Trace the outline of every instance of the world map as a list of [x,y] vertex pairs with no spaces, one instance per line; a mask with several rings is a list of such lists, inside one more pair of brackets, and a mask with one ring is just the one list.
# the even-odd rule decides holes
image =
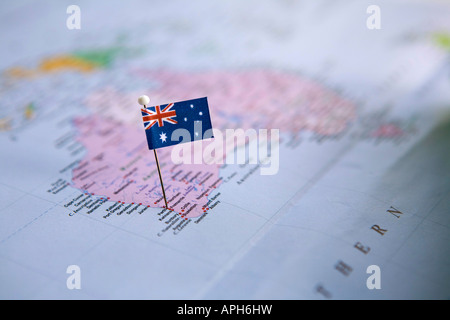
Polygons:
[[[219,4],[201,0],[188,5],[181,1],[153,3],[135,1],[99,3],[80,1],[81,29],[66,28],[67,6],[50,2],[4,4],[2,13],[3,47],[0,62],[0,268],[0,298],[13,299],[121,299],[349,299],[448,298],[449,182],[448,163],[449,39],[449,6],[433,3],[412,3],[407,11],[402,1],[381,1],[382,29],[367,29],[367,2],[316,1],[312,2],[227,1]],[[192,157],[203,156],[200,162],[182,163],[174,161],[178,146],[157,149],[169,209],[165,207],[154,152],[148,149],[138,97],[148,94],[152,106],[207,96],[215,138],[181,145],[192,151]],[[253,141],[249,134],[242,141],[227,140],[226,131],[280,132],[278,142],[259,136],[278,161],[273,175],[261,174],[265,163],[252,163],[250,153],[241,164],[235,153],[248,149]],[[375,265],[381,270],[381,290],[371,290],[366,284],[368,267]],[[75,265],[81,270],[81,290],[68,289],[68,271]],[[208,163],[204,156],[216,145],[214,161]]]
[[[309,129],[322,135],[331,135],[341,133],[355,116],[355,106],[349,101],[341,98],[330,90],[312,82],[293,75],[271,72],[210,73],[186,75],[164,71],[154,72],[144,70],[134,74],[150,81],[158,81],[158,90],[148,92],[159,100],[176,101],[207,94],[211,105],[212,118],[216,128],[282,128],[283,131],[295,133]],[[97,91],[88,96],[86,104],[94,111],[103,112],[102,116],[97,115],[75,119],[75,125],[80,133],[79,140],[88,150],[87,156],[73,172],[73,185],[81,190],[113,200],[152,206],[164,204],[155,162],[149,154],[142,132],[136,125],[139,121],[138,116],[130,116],[138,110],[136,105],[130,103],[135,96],[128,94],[124,96],[110,88]],[[171,148],[159,151],[164,176],[170,181],[165,188],[171,208],[187,218],[199,216],[207,210],[208,192],[220,186],[220,165],[206,164],[173,165],[170,160]],[[221,106],[215,110],[214,105]],[[102,146],[99,153],[98,146]]]

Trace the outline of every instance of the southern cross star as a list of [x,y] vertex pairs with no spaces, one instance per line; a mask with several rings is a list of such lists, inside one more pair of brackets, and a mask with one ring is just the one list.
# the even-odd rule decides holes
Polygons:
[[160,136],[160,140],[161,138],[162,142],[166,142],[167,137],[166,134],[167,133],[161,133]]

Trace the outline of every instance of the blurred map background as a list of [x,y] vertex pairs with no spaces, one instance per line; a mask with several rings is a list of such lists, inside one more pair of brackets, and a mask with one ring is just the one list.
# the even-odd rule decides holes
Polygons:
[[[396,299],[449,298],[450,184],[450,4],[446,2],[396,1],[285,1],[188,1],[137,1],[79,2],[81,28],[71,30],[66,26],[68,1],[20,1],[1,4],[2,49],[0,53],[0,297],[4,299],[78,298],[225,299]],[[161,209],[159,181],[153,156],[147,148],[136,97],[149,94],[152,105],[207,96],[214,129],[280,129],[279,168],[276,175],[259,175],[259,164],[176,165],[170,160],[171,148],[161,149],[160,160],[173,212]],[[82,290],[69,290],[66,285],[68,265],[80,266]],[[381,290],[369,290],[366,285],[369,265],[381,267]],[[367,28],[368,7],[374,4],[380,6],[381,30]]]

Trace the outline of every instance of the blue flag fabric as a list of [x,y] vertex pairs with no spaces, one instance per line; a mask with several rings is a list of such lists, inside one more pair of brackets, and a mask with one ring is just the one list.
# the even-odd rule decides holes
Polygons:
[[[212,138],[212,127],[207,99],[207,97],[183,101],[145,108],[141,108],[142,115],[149,149],[151,150],[206,138]],[[178,129],[184,129],[176,132],[173,139],[172,133]],[[207,130],[211,131],[205,135]]]

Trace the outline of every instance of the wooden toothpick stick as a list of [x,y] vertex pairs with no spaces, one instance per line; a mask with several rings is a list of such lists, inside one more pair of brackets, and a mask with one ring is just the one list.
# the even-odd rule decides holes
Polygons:
[[166,209],[169,209],[167,201],[163,184],[162,176],[161,174],[160,167],[157,154],[156,149],[153,149],[156,161],[158,171],[161,185],[162,190],[165,203],[166,207]]
[[[159,176],[162,190],[166,209],[169,209],[167,199],[165,193],[165,189],[164,189],[162,177],[159,163],[157,154],[156,149],[153,149],[158,171]],[[138,98],[138,102],[139,104],[144,106],[144,109],[146,109],[146,105],[148,104],[150,100],[148,96],[144,95],[143,95]]]

